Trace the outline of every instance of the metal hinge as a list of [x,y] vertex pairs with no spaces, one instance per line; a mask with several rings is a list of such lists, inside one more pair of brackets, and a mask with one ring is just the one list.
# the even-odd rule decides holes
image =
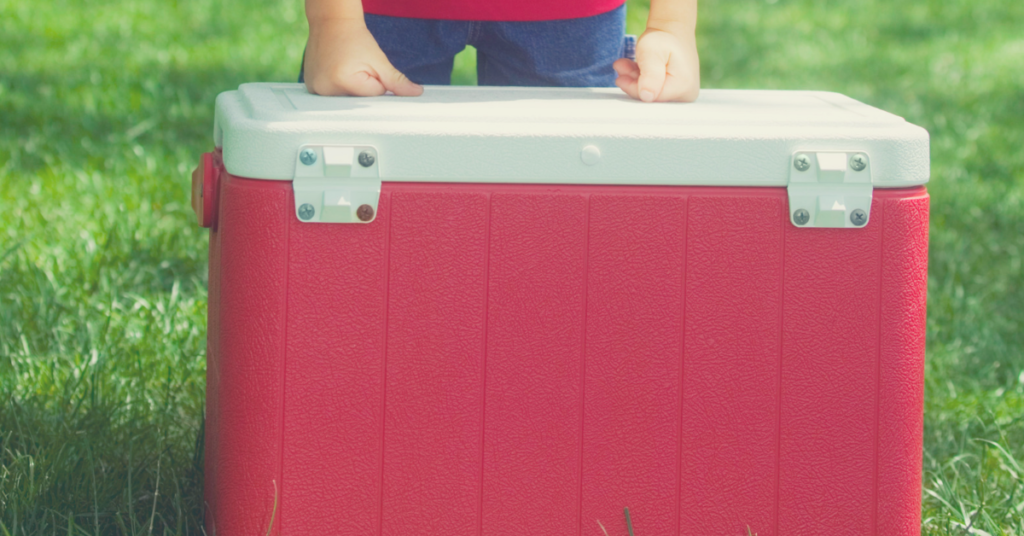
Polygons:
[[367,146],[305,145],[300,147],[297,157],[293,184],[296,216],[300,221],[312,223],[371,223],[377,214],[381,186],[377,149]]
[[789,211],[792,223],[799,227],[858,228],[865,226],[869,221],[873,189],[869,157],[866,153],[857,151],[842,152],[836,151],[819,152],[802,151],[794,153],[791,164],[788,189]]

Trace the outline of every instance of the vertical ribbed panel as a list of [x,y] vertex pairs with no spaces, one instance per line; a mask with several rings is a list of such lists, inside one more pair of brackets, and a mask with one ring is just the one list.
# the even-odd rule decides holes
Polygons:
[[[380,531],[381,442],[386,313],[387,219],[381,218],[366,226],[307,225],[292,217],[290,223],[288,315],[288,368],[286,376],[284,471],[288,475],[282,498],[282,526],[287,533],[314,534],[322,533],[375,534]],[[389,213],[389,197],[381,196],[380,212]],[[338,515],[337,506],[343,504],[345,509],[361,515]],[[324,274],[346,274],[331,277]]]
[[774,534],[778,426],[783,260],[783,231],[787,225],[786,200],[782,195],[736,196],[702,195],[690,197],[688,227],[683,425],[683,443],[681,503],[681,534],[698,535],[755,533],[764,536]]
[[684,253],[686,245],[686,197],[673,195],[628,195],[636,191],[591,196],[590,216],[587,329],[585,371],[583,437],[583,502],[582,535],[602,535],[595,520],[600,520],[611,534],[626,534],[623,507],[630,507],[637,534],[675,534],[678,526],[678,480],[682,350]]
[[[281,478],[282,414],[285,362],[288,233],[291,214],[290,190],[282,188],[284,183],[238,179],[222,173],[221,190],[215,258],[217,290],[215,295],[218,320],[209,366],[209,416],[212,450],[206,466],[214,466],[213,499],[206,521],[221,536],[268,534],[280,498]],[[281,527],[275,521],[272,533]]]
[[879,319],[882,228],[885,223],[881,203],[874,202],[869,225],[862,229],[786,229],[783,325],[779,506],[778,534],[870,534],[874,528],[875,452],[879,342]]
[[579,520],[579,475],[585,280],[587,249],[587,196],[581,195],[495,193],[492,197],[488,311],[482,522],[483,535],[575,534]]
[[[388,319],[383,474],[383,534],[397,536],[416,534],[475,534],[479,532],[486,308],[489,213],[489,195],[484,193],[440,189],[436,191],[398,191],[391,194]],[[378,399],[369,397],[366,406],[376,404]]]
[[920,534],[920,508],[922,465],[925,322],[925,305],[927,290],[927,259],[929,198],[922,188],[917,196],[906,198],[887,197],[884,202],[885,226],[883,242],[881,349],[879,407],[878,480],[878,534],[906,536]]

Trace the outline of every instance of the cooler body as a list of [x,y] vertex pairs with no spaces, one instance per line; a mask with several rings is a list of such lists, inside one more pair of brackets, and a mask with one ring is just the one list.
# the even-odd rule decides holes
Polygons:
[[206,532],[220,536],[263,534],[498,535],[625,535],[627,507],[635,535],[919,534],[920,526],[928,197],[923,186],[873,189],[867,223],[855,228],[798,226],[787,187],[665,184],[585,184],[383,180],[370,223],[313,223],[304,220],[292,181],[235,176],[219,151],[208,158],[205,192],[210,239],[206,452]]

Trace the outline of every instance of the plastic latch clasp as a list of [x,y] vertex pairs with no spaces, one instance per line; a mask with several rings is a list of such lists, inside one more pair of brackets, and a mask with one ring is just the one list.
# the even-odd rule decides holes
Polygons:
[[300,147],[296,157],[293,185],[296,217],[302,222],[313,223],[370,223],[375,219],[378,209],[381,185],[378,153],[374,147],[357,145],[310,145]]
[[869,155],[862,151],[825,151],[819,152],[807,150],[794,153],[791,161],[788,187],[789,214],[792,224],[798,227],[825,228],[861,228],[867,224],[870,216],[873,190]]

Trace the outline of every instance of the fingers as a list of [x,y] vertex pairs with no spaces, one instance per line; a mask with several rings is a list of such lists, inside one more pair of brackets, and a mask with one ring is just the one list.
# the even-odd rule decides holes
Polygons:
[[641,73],[637,65],[633,60],[622,58],[613,63],[613,67],[619,76],[614,83],[624,92],[632,98],[639,100],[637,85],[638,78]]
[[659,99],[660,101],[691,102],[695,101],[699,95],[700,85],[699,60],[695,49],[691,51],[684,49],[678,53],[672,55],[666,68],[667,74]]
[[355,70],[340,70],[329,77],[320,77],[315,80],[307,80],[307,88],[314,94],[329,96],[379,96],[389,91],[398,96],[417,96],[422,94],[423,88],[409,80],[404,74],[389,64],[380,69],[386,74],[381,75],[370,65],[361,65]]
[[699,92],[699,83],[688,78],[684,79],[670,74],[667,79],[659,99],[662,101],[687,102],[692,102],[697,99]]
[[374,74],[364,69],[355,72],[345,73],[336,73],[327,80],[315,80],[314,85],[314,92],[319,95],[332,96],[377,96],[386,93],[386,88]]
[[635,78],[639,77],[640,71],[635,61],[627,58],[620,58],[613,63],[613,69],[621,76],[631,76]]
[[420,96],[423,92],[423,87],[411,81],[402,73],[389,64],[380,78],[383,87],[397,96]]
[[362,21],[354,24],[335,24],[319,26],[311,31],[305,55],[304,68],[307,89],[312,93],[321,95],[372,96],[382,95],[388,91],[400,96],[416,96],[422,94],[423,88],[411,81],[393,66]]
[[640,100],[638,90],[639,92],[637,78],[620,75],[615,82],[616,86],[618,87],[629,96],[634,99]]
[[649,29],[637,43],[637,62],[626,59],[619,59],[612,65],[618,75],[616,85],[632,98],[647,102],[692,102],[698,97],[700,84],[699,69],[699,59],[694,40],[685,36],[681,37],[661,30]]
[[640,73],[638,80],[638,97],[645,102],[653,102],[659,98],[665,85],[670,52],[668,46],[637,47],[637,63]]

